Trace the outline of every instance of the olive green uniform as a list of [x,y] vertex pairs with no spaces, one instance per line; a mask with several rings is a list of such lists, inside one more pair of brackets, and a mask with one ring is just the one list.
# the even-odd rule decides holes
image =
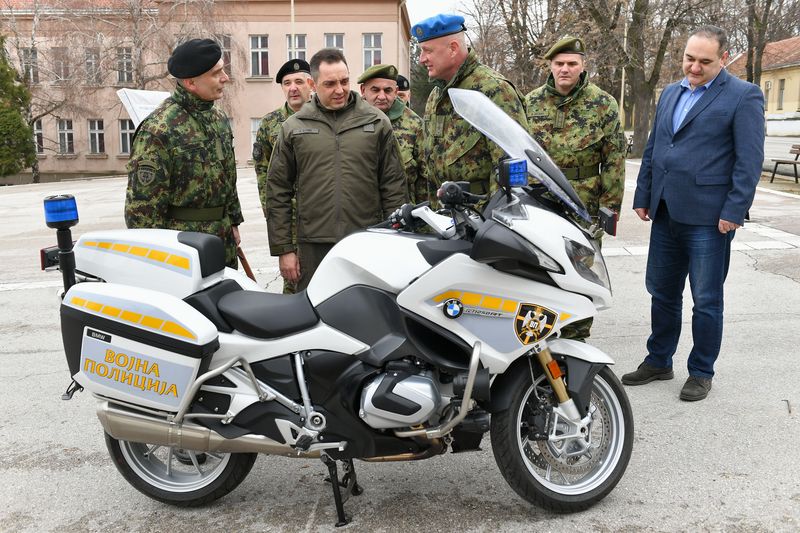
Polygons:
[[421,156],[424,137],[424,121],[400,99],[396,98],[388,113],[398,144],[408,186],[410,201],[416,204],[428,200],[430,192],[425,178],[422,173]]
[[[607,207],[619,213],[624,190],[625,152],[626,146],[624,135],[620,127],[618,107],[614,98],[587,80],[585,71],[571,92],[565,96],[556,91],[552,73],[546,84],[527,94],[527,107],[531,134],[546,151],[568,179],[592,217],[597,217],[600,207]],[[584,339],[590,336],[592,318],[573,323],[562,330],[561,336],[565,338]]]
[[237,269],[236,245],[231,227],[241,224],[243,218],[236,188],[236,170],[232,133],[226,115],[214,106],[213,101],[204,101],[189,93],[179,84],[174,92],[150,115],[140,125],[135,136],[128,165],[128,184],[125,207],[125,220],[128,228],[156,228],[202,232],[219,236],[225,242],[226,264]]
[[258,189],[263,211],[266,216],[266,186],[269,161],[279,133],[281,124],[289,117],[295,113],[289,106],[287,102],[283,106],[269,113],[262,118],[253,147],[253,157],[257,178]]
[[619,213],[624,190],[625,155],[626,145],[624,135],[621,129],[617,102],[614,98],[586,79],[588,75],[584,72],[571,92],[565,96],[558,93],[554,86],[552,73],[546,84],[527,94],[527,110],[531,134],[564,173],[592,216],[597,217],[600,207],[607,207]]
[[496,190],[496,184],[492,177],[492,169],[505,154],[501,148],[489,140],[455,112],[447,91],[451,88],[474,90],[483,93],[524,128],[528,128],[523,98],[514,86],[500,74],[479,63],[474,51],[470,51],[468,56],[451,81],[434,80],[435,85],[427,100],[424,117],[425,133],[423,144],[423,160],[426,166],[424,175],[438,187],[443,181],[470,181],[472,193],[481,194]]
[[[316,96],[282,124],[270,162],[267,183],[267,212],[270,253],[275,256],[299,250],[301,274],[298,289],[302,290],[308,284],[316,265],[303,264],[303,244],[330,246],[353,232],[379,222],[406,201],[406,182],[398,146],[389,119],[381,112],[367,103],[357,94],[351,91],[346,106],[336,111],[323,108]],[[292,198],[296,198],[297,218],[292,217]],[[293,243],[292,232],[295,222],[297,244]],[[313,254],[320,260],[322,254]]]

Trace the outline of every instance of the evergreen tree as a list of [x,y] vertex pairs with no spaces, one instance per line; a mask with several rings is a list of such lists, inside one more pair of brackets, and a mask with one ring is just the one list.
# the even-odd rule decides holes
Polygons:
[[17,173],[26,168],[30,167],[36,160],[36,156],[32,131],[24,117],[30,103],[30,94],[27,88],[20,82],[18,74],[9,62],[5,49],[5,38],[0,35],[0,176],[4,176]]

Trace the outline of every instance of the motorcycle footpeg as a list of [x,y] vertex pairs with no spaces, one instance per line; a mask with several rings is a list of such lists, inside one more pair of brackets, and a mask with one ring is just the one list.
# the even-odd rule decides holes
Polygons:
[[308,435],[301,435],[296,441],[293,448],[303,451],[307,451],[311,445],[313,441],[312,437]]

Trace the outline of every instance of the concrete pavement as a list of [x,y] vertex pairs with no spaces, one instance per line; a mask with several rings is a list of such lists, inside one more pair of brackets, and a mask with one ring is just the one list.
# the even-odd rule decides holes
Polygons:
[[[796,359],[800,310],[800,198],[759,190],[751,213],[753,221],[737,233],[726,294],[726,332],[712,392],[707,400],[689,405],[677,399],[686,374],[685,359],[690,347],[690,296],[687,290],[683,335],[675,362],[676,380],[627,389],[635,414],[634,452],[625,476],[608,498],[583,513],[556,516],[528,505],[509,489],[496,468],[487,437],[480,452],[439,457],[419,463],[356,464],[366,493],[345,503],[354,520],[348,531],[710,531],[797,531],[800,527],[800,373]],[[76,234],[95,229],[122,227],[123,179],[106,179],[0,188],[0,332],[0,408],[6,415],[0,419],[0,531],[196,531],[210,529],[236,531],[332,531],[335,513],[321,463],[261,456],[246,481],[225,499],[202,509],[176,509],[148,499],[130,487],[116,471],[106,453],[92,398],[84,393],[65,403],[59,399],[69,380],[59,335],[57,290],[60,274],[38,271],[38,248],[55,243],[54,232],[44,226],[41,199],[50,193],[71,192],[77,196],[81,218]],[[625,202],[618,237],[606,239],[607,261],[614,286],[615,306],[597,317],[591,341],[615,359],[617,376],[632,369],[641,361],[649,328],[649,300],[643,284],[649,225],[638,220],[630,209],[636,165],[629,162]],[[246,221],[241,227],[245,250],[262,284],[277,279],[276,261],[268,256],[265,230],[252,170],[241,171],[239,186]]]

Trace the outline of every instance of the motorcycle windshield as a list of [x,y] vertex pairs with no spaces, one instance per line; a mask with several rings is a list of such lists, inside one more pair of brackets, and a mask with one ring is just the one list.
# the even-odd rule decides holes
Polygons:
[[448,92],[455,111],[475,128],[501,147],[512,159],[526,159],[528,172],[582,219],[591,222],[591,217],[565,177],[542,147],[531,137],[525,129],[498,107],[485,95],[477,91],[451,88]]

